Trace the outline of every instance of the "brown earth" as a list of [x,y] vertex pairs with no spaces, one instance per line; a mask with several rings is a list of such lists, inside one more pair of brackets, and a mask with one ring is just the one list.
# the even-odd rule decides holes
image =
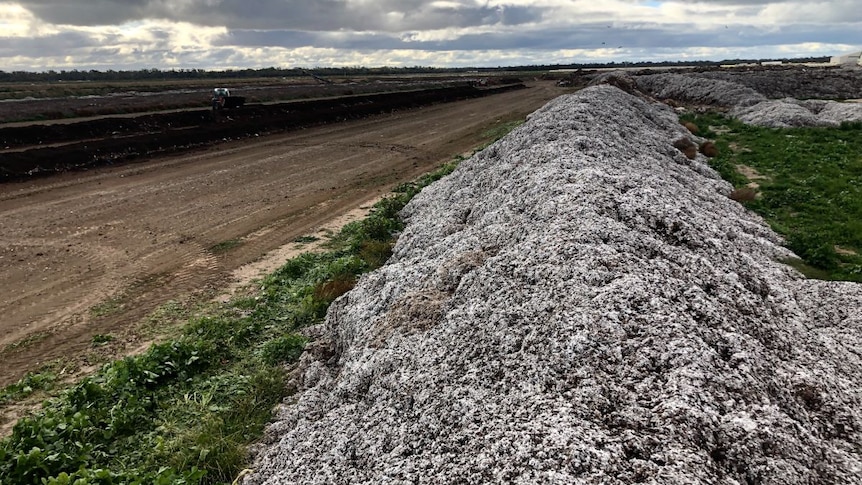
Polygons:
[[219,144],[182,155],[165,156],[132,165],[107,167],[0,185],[0,316],[0,385],[5,385],[48,362],[74,359],[92,350],[95,335],[121,335],[168,301],[212,297],[228,284],[232,272],[381,193],[487,141],[489,128],[523,117],[563,91],[548,82],[534,84],[530,89],[341,122],[298,131]]
[[151,113],[137,116],[92,118],[72,123],[35,123],[24,126],[0,125],[0,182],[37,176],[51,175],[57,172],[86,169],[96,166],[126,163],[155,155],[183,151],[224,140],[232,140],[269,134],[351,119],[438,103],[488,96],[511,90],[525,88],[522,83],[490,88],[479,88],[467,85],[437,88],[270,104],[255,104],[236,109],[215,111],[206,109]]

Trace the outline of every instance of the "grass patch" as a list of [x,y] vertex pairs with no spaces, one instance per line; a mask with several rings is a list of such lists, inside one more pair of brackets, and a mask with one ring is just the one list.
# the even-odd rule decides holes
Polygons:
[[58,377],[54,372],[48,371],[29,373],[17,382],[0,389],[0,406],[13,402],[20,401],[39,391],[49,391],[53,389]]
[[482,138],[488,139],[492,140],[488,143],[492,143],[502,138],[519,126],[525,122],[522,120],[512,120],[514,121],[502,122],[490,128],[482,133]]
[[862,282],[862,161],[862,123],[845,124],[837,128],[799,128],[775,129],[749,126],[715,114],[684,116],[683,121],[693,122],[702,130],[709,130],[716,138],[720,154],[709,162],[724,178],[740,189],[751,182],[737,169],[742,166],[751,167],[764,177],[756,179],[758,185],[756,197],[744,197],[742,203],[765,218],[774,230],[786,238],[787,246],[803,260],[792,264],[809,277]]
[[[153,345],[145,353],[109,363],[96,373],[47,401],[39,412],[16,423],[12,435],[0,442],[0,483],[31,484],[201,484],[230,483],[245,467],[247,445],[259,439],[275,405],[290,394],[285,383],[288,366],[299,358],[307,342],[299,332],[303,327],[322,322],[330,303],[353,287],[360,274],[382,265],[391,253],[393,241],[403,227],[396,214],[424,186],[453,171],[455,163],[417,180],[397,187],[393,195],[378,202],[365,219],[349,224],[330,240],[327,253],[299,255],[260,282],[259,294],[240,297],[227,305],[191,318],[169,341]],[[54,381],[50,375],[30,376],[3,391],[11,399]],[[177,304],[164,306],[164,318],[175,318],[188,314]],[[95,336],[92,342],[98,346],[110,340],[109,336]],[[223,250],[235,243],[220,245]]]
[[90,308],[90,314],[94,317],[102,317],[112,315],[120,312],[123,308],[123,297],[112,297]]
[[52,334],[46,331],[39,331],[29,334],[21,339],[6,345],[3,350],[3,353],[29,347],[46,339]]
[[319,240],[319,238],[314,236],[307,235],[305,236],[300,236],[294,239],[293,242],[296,243],[306,244],[315,242]]
[[104,345],[113,341],[115,337],[109,334],[95,334],[91,339],[92,346],[96,347]]
[[238,239],[232,239],[230,240],[222,241],[210,247],[209,251],[215,254],[225,253],[241,245],[242,241]]

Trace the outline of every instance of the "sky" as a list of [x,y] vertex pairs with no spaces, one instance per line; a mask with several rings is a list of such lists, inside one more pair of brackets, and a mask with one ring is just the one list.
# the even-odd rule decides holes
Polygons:
[[697,1],[627,0],[32,0],[0,1],[0,71],[184,69],[220,69],[365,66],[393,66],[478,67],[605,62],[715,60],[742,58],[788,58],[842,54],[862,49],[862,8],[859,0],[705,0]]

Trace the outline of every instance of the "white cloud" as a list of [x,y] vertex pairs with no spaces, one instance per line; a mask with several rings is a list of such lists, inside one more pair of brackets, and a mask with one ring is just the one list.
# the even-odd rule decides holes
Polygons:
[[707,1],[561,0],[257,0],[253,6],[245,0],[24,0],[13,2],[0,0],[0,69],[131,69],[147,67],[206,68],[235,68],[277,66],[411,65],[462,66],[567,63],[571,62],[778,57],[823,55],[855,49],[862,26],[862,10],[855,5],[859,0],[835,0],[806,3],[795,0],[711,0]]

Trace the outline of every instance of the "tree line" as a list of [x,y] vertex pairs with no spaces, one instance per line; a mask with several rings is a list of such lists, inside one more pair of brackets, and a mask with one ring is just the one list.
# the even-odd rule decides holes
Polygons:
[[[163,80],[230,79],[240,79],[274,77],[298,77],[307,75],[312,72],[320,76],[365,76],[479,72],[488,73],[506,71],[542,71],[564,69],[590,69],[624,67],[677,67],[682,66],[715,67],[728,64],[745,64],[763,62],[759,59],[733,59],[721,61],[623,62],[565,64],[550,64],[502,67],[482,67],[444,68],[423,66],[403,67],[321,67],[312,69],[271,67],[255,69],[230,69],[226,70],[180,69],[163,70],[155,68],[135,70],[59,70],[51,70],[40,72],[16,71],[10,72],[0,71],[0,82],[57,82]],[[808,62],[829,62],[829,57],[810,57],[806,58],[769,59],[773,61],[782,61],[791,63]]]

